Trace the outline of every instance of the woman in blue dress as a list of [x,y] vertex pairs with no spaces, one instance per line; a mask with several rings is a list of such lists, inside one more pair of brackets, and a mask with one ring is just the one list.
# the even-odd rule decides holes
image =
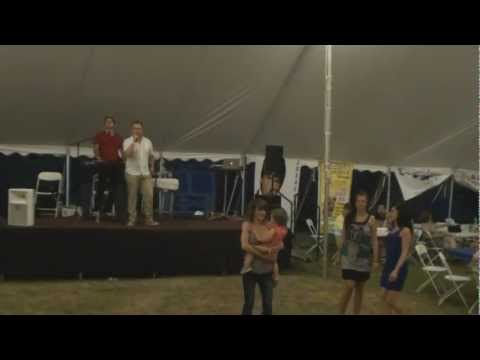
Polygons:
[[385,264],[381,278],[381,287],[385,289],[384,296],[384,300],[389,314],[403,314],[402,308],[399,305],[399,295],[403,288],[408,272],[408,268],[407,259],[411,252],[412,236],[412,223],[411,218],[404,206],[396,206],[391,208],[388,215],[388,219],[390,230],[385,242],[386,258]]

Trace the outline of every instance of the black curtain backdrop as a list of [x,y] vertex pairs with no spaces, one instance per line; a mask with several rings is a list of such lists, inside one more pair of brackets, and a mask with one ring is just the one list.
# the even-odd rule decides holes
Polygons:
[[13,188],[29,188],[34,189],[37,181],[38,174],[43,171],[59,172],[64,173],[65,156],[59,156],[43,154],[36,154],[22,155],[15,153],[10,155],[0,154],[0,217],[8,217],[8,189]]
[[70,200],[72,204],[80,204],[82,199],[82,195],[87,196],[87,200],[89,200],[91,195],[92,187],[92,182],[95,172],[94,168],[85,166],[83,165],[87,162],[94,159],[86,156],[81,156],[76,158],[71,158],[70,165],[71,176],[70,183]]
[[405,202],[406,207],[416,222],[420,221],[419,217],[423,211],[430,211],[432,215],[434,221],[445,221],[448,215],[449,189],[448,185],[439,195],[433,204],[432,202],[439,189],[439,185],[437,187],[430,189],[416,197]]
[[215,163],[209,160],[198,161],[193,159],[185,161],[180,159],[164,160],[164,167],[173,173],[173,177],[178,178],[180,182],[180,186],[175,195],[175,204],[174,208],[175,212],[181,215],[192,215],[196,211],[200,211],[207,213],[215,210],[216,196],[216,179],[215,170],[210,167]]
[[[299,202],[306,192],[308,183],[314,173],[315,182],[311,186],[309,190],[303,207],[300,213],[296,227],[297,231],[308,231],[305,222],[309,217],[315,221],[316,215],[316,209],[318,200],[318,174],[316,169],[312,169],[307,166],[302,166],[300,173],[299,192]],[[351,196],[350,197],[353,202],[353,196],[360,191],[366,191],[372,199],[383,176],[383,172],[375,172],[354,170],[352,176]],[[401,191],[397,179],[392,172],[391,181],[391,204],[399,203],[403,200]],[[377,204],[386,204],[387,192],[387,183],[385,183],[385,187]]]
[[[216,161],[206,160],[200,161],[193,159],[185,161],[180,159],[174,159],[170,160],[165,160],[164,165],[167,170],[172,172],[174,176],[184,180],[184,185],[186,185],[194,179],[196,183],[196,191],[189,186],[183,187],[180,184],[180,191],[177,193],[176,198],[184,196],[186,201],[191,197],[204,198],[209,205],[205,210],[219,212],[223,211],[225,179],[225,174],[227,174],[227,204],[234,186],[235,178],[236,173],[230,171],[226,172],[218,168],[212,168],[212,165],[220,165],[223,161]],[[249,201],[253,198],[254,188],[255,163],[249,163],[246,168],[245,191],[245,208]],[[241,212],[241,196],[242,182],[240,177],[232,202],[231,211],[236,211],[239,215]],[[189,213],[190,209],[181,205],[175,210],[184,213]]]
[[254,199],[255,191],[255,162],[252,162],[247,165],[246,171],[245,188],[245,210],[246,212],[249,202]]
[[[21,155],[17,153],[6,155],[0,153],[0,217],[6,218],[8,214],[8,188],[35,188],[38,174],[42,171],[64,172],[65,157],[46,154],[37,154]],[[178,159],[165,161],[165,166],[174,173],[189,174],[194,176],[200,172],[200,177],[195,177],[197,193],[206,194],[211,197],[214,201],[212,210],[219,211],[223,210],[223,197],[224,173],[210,168],[214,162],[208,160],[202,161],[193,160],[185,161]],[[83,204],[88,206],[92,188],[92,179],[95,172],[94,168],[85,166],[84,163],[93,159],[86,156],[71,157],[70,203],[78,205]],[[255,163],[249,163],[246,170],[246,188],[245,207],[254,195],[254,183]],[[239,181],[232,205],[232,209],[240,214],[241,206],[241,181]],[[228,176],[228,191],[233,189],[235,174],[230,172]],[[210,174],[213,178],[214,187],[210,193],[209,184]],[[157,200],[155,196],[155,207]]]
[[[298,201],[297,206],[300,206],[301,201],[305,196],[305,201],[303,206],[298,214],[298,220],[295,225],[296,232],[308,231],[305,221],[309,218],[315,222],[316,216],[316,211],[318,200],[318,172],[316,168],[311,168],[307,166],[302,166],[300,170]],[[310,182],[310,187],[308,190],[308,185]]]
[[[38,174],[42,171],[64,172],[65,157],[46,154],[37,154],[21,155],[17,153],[6,155],[0,153],[0,217],[8,217],[8,188],[34,188]],[[209,168],[214,162],[209,160],[199,161],[195,160],[183,161],[179,159],[165,161],[165,165],[171,172],[179,171],[183,174],[190,174],[200,173],[200,179],[196,188],[213,199],[212,210],[223,211],[224,172]],[[449,186],[445,190],[432,205],[433,198],[438,191],[438,187],[430,190],[407,202],[408,207],[413,217],[417,218],[424,209],[432,212],[434,221],[444,221],[448,214]],[[454,192],[452,217],[459,223],[472,223],[475,217],[478,217],[479,201],[478,193],[455,183]],[[94,170],[83,167],[82,163],[92,159],[85,156],[81,156],[77,158],[71,157],[71,189],[70,198],[72,204],[80,204],[82,197],[88,200],[88,193],[91,189],[91,180]],[[352,181],[351,197],[360,190],[365,190],[372,198],[382,176],[382,172],[359,171],[354,169]],[[318,175],[315,170],[315,180],[308,193],[296,227],[297,231],[306,231],[305,220],[309,218],[316,219]],[[246,188],[245,207],[254,197],[254,191],[255,163],[248,163],[246,171]],[[299,201],[306,192],[307,184],[313,173],[309,167],[303,166],[300,173],[299,192]],[[392,172],[391,179],[391,205],[404,201],[396,176]],[[237,191],[232,203],[232,209],[240,213],[241,203],[240,190],[242,185],[239,180]],[[228,181],[229,195],[234,183],[234,173],[228,173]],[[386,184],[378,203],[386,204],[387,188]],[[215,185],[208,190],[208,181]]]
[[[419,221],[419,217],[422,211],[428,211],[432,213],[433,222],[444,222],[448,215],[450,188],[450,180],[447,180],[444,188],[432,204],[432,202],[441,185],[431,189],[406,202],[407,208],[410,212],[416,221]],[[478,216],[479,207],[478,206],[479,202],[478,192],[473,191],[465,187],[455,184],[454,187],[454,194],[452,204],[452,218],[458,223],[473,223],[474,219]]]
[[[373,200],[373,197],[385,173],[380,172],[376,172],[364,171],[353,170],[351,191],[350,196],[351,201],[354,202],[354,197],[358,192],[363,191],[367,192],[370,200]],[[386,193],[386,186],[382,194]],[[382,200],[380,197],[380,201]]]
[[479,191],[474,191],[461,185],[455,184],[454,188],[454,192],[452,208],[452,216],[455,221],[459,223],[472,223],[476,217],[478,221],[479,211]]
[[[395,174],[392,171],[391,176],[391,184],[390,199],[390,203],[391,205],[401,203],[403,200],[403,196],[397,179]],[[385,186],[379,201],[378,204],[382,204],[386,205],[387,201],[388,183],[388,179],[386,179]]]
[[[255,164],[256,163],[250,163],[246,165],[245,178],[245,212],[249,203],[254,197]],[[235,193],[232,202],[231,209],[232,213],[234,211],[241,216],[241,197],[242,183],[241,178],[239,178]],[[223,209],[223,194],[224,178],[221,174],[217,174],[217,181],[223,185],[217,187],[217,209]],[[228,196],[230,196],[230,193],[233,189],[234,185],[235,175],[230,173],[228,180]]]

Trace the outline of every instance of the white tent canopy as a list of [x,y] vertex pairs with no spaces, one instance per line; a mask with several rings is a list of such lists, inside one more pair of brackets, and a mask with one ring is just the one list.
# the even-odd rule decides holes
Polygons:
[[[14,148],[20,144],[62,146],[90,137],[100,128],[105,114],[112,114],[117,118],[121,132],[127,134],[129,122],[136,119],[144,120],[146,136],[150,137],[158,150],[172,153],[263,154],[265,144],[284,144],[287,158],[319,159],[323,157],[322,137],[324,110],[324,46],[198,46],[0,46],[0,122],[7,131],[0,133],[0,151]],[[478,169],[477,126],[478,46],[333,46],[333,106],[331,159],[380,166],[406,166]]]

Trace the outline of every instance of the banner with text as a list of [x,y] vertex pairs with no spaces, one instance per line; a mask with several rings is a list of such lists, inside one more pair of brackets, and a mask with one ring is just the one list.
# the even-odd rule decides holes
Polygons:
[[[334,222],[343,212],[343,206],[350,201],[350,195],[354,165],[353,163],[337,162],[332,162],[330,165],[330,173],[329,196],[328,202],[329,212],[329,222]],[[319,204],[323,214],[324,202],[325,167],[323,162],[319,162],[319,175],[321,189],[319,198],[320,198]],[[320,218],[323,219],[323,215]]]

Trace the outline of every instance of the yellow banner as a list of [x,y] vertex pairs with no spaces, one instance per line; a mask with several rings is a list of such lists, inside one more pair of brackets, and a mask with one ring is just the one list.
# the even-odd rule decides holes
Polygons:
[[[350,201],[350,196],[353,172],[354,164],[352,163],[336,162],[330,162],[329,205],[329,223],[334,222],[343,212],[343,206]],[[321,188],[320,197],[320,206],[322,210],[322,214],[323,216],[324,202],[324,197],[325,171],[324,162],[319,162],[319,176]]]

